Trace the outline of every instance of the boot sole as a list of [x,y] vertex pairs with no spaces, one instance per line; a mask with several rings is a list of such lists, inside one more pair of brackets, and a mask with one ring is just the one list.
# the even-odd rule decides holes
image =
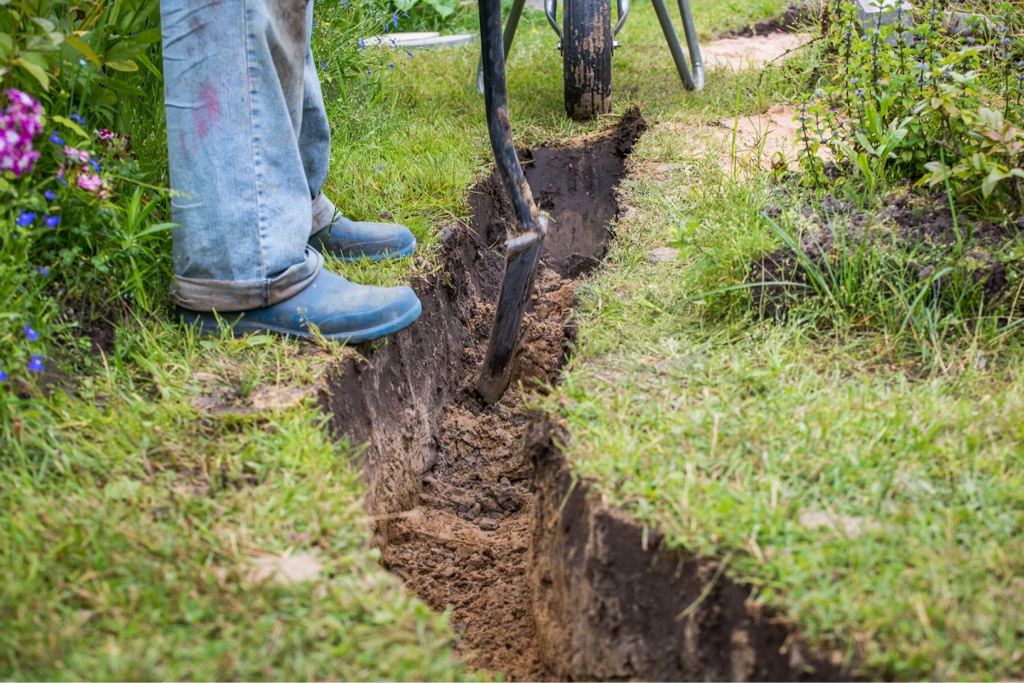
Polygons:
[[[218,318],[210,314],[200,313],[179,309],[180,318],[186,325],[198,325],[201,335],[216,335],[220,333],[222,324],[229,324],[233,337],[239,337],[247,334],[270,333],[301,339],[316,339],[309,331],[284,328],[248,320],[244,317],[231,324],[229,314]],[[378,339],[400,331],[415,322],[422,312],[422,305],[418,300],[414,307],[397,319],[373,327],[347,332],[320,335],[326,339],[333,342],[352,344]]]

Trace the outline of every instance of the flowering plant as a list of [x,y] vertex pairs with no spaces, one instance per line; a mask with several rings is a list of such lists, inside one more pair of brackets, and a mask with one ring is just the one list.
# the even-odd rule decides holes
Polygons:
[[[105,129],[89,132],[85,119],[76,113],[68,117],[47,114],[39,101],[25,92],[7,88],[0,96],[0,217],[0,298],[5,304],[0,314],[0,383],[44,371],[48,338],[61,324],[55,295],[81,297],[84,287],[95,287],[99,275],[116,276],[125,257],[118,250],[123,222],[113,202],[124,180],[134,172],[134,162],[127,153],[127,140]],[[88,270],[84,278],[78,271]]]

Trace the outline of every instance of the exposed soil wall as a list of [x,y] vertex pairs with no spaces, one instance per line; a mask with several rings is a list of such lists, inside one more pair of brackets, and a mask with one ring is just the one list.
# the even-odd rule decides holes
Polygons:
[[[359,346],[363,359],[346,361],[331,372],[321,400],[337,434],[353,443],[369,443],[362,455],[383,563],[435,610],[450,609],[462,650],[473,665],[519,680],[606,678],[676,679],[687,678],[798,678],[801,660],[795,648],[779,653],[788,631],[748,613],[744,601],[749,592],[719,580],[705,592],[715,568],[660,549],[660,537],[652,532],[645,543],[640,529],[627,519],[591,501],[587,486],[573,488],[566,464],[552,444],[549,424],[532,420],[523,407],[522,394],[554,383],[575,331],[571,316],[578,277],[600,262],[611,236],[608,224],[616,215],[615,188],[626,170],[626,158],[647,125],[635,109],[614,129],[562,148],[540,148],[524,154],[527,175],[542,208],[551,213],[552,228],[513,367],[513,386],[496,405],[485,404],[473,388],[493,318],[503,265],[500,246],[514,230],[514,214],[496,176],[486,179],[471,194],[473,226],[453,225],[444,232],[443,270],[415,284],[425,310],[418,323],[384,343]],[[678,614],[706,592],[705,600],[682,620]]]
[[836,666],[810,654],[774,615],[749,602],[751,589],[727,579],[716,561],[699,559],[679,550],[665,550],[663,536],[656,530],[644,528],[601,502],[587,482],[574,479],[562,453],[554,444],[558,429],[542,418],[532,425],[524,445],[535,468],[534,524],[529,565],[541,662],[555,679],[580,680],[841,680],[844,673]]

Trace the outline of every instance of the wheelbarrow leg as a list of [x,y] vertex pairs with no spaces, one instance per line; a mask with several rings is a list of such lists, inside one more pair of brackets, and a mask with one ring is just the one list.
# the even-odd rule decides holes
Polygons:
[[[503,36],[503,52],[505,58],[509,55],[512,43],[525,6],[526,0],[514,0],[508,19],[505,25]],[[479,94],[484,94],[484,79],[483,56],[478,63],[477,78],[477,90]]]
[[547,228],[547,218],[539,212],[517,157],[513,141],[507,101],[501,25],[501,0],[478,0],[481,26],[481,40],[485,103],[488,131],[498,170],[515,211],[521,234],[506,243],[506,264],[488,346],[477,385],[479,392],[487,402],[494,403],[502,396],[510,380],[513,356],[518,342],[522,320],[531,292]]
[[700,90],[704,84],[704,70],[694,27],[687,0],[679,0],[687,41],[695,73],[691,72],[679,41],[667,7],[664,0],[652,0],[657,16],[677,70],[685,88],[689,90]]

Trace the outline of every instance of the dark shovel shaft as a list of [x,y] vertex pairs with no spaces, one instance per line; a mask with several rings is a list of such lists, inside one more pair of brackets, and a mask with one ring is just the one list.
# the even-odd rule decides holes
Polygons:
[[507,388],[511,370],[511,362],[518,340],[524,312],[530,295],[547,227],[546,220],[540,216],[515,151],[507,103],[500,0],[479,0],[485,103],[489,136],[499,172],[510,197],[523,234],[506,243],[506,267],[487,351],[478,383],[478,389],[485,400],[492,403],[498,400]]

